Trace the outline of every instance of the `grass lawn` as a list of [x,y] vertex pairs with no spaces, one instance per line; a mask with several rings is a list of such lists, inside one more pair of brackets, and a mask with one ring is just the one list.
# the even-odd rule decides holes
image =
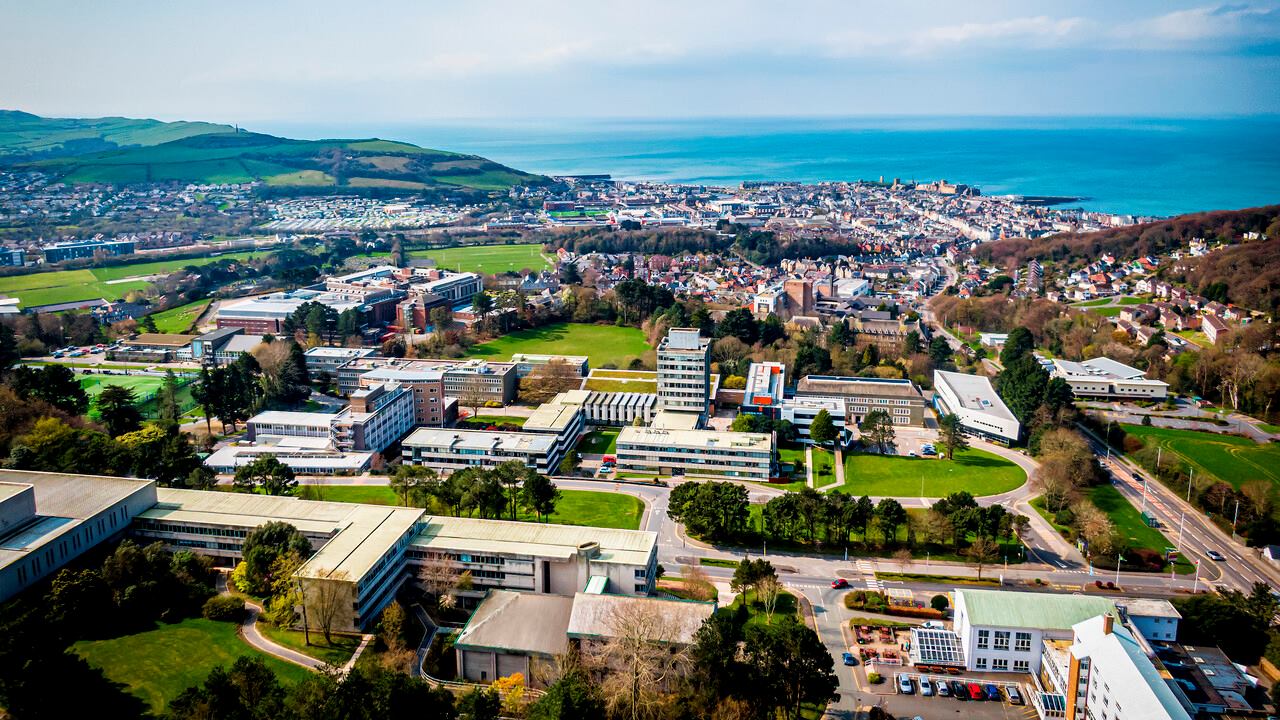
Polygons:
[[[1108,515],[1117,533],[1128,540],[1133,547],[1147,549],[1163,554],[1166,547],[1171,547],[1175,544],[1159,530],[1148,526],[1143,520],[1139,510],[1120,494],[1116,488],[1108,483],[1089,488],[1088,495],[1093,504]],[[1180,558],[1176,568],[1178,573],[1188,573],[1194,570],[1193,566],[1185,559]]]
[[1098,298],[1100,299],[1095,299],[1072,304],[1072,307],[1084,308],[1104,306],[1111,303],[1111,298]]
[[1270,424],[1271,423],[1257,422],[1257,427],[1265,432],[1275,434],[1280,432],[1280,425]]
[[739,563],[738,561],[718,558],[711,558],[703,557],[699,559],[699,565],[729,568],[736,568]]
[[238,637],[236,624],[193,618],[171,625],[160,624],[153,630],[117,638],[76,642],[71,649],[91,665],[102,669],[109,679],[123,684],[159,713],[186,688],[202,682],[215,666],[232,664],[239,656],[260,656],[285,685],[295,684],[312,674],[304,668],[260,653]]
[[591,377],[585,381],[583,389],[591,391],[606,392],[633,392],[654,394],[657,390],[657,384],[656,379],[618,379]]
[[1118,299],[1118,304],[1124,306],[1130,306],[1142,304],[1148,302],[1148,298],[1133,296],[1125,296]]
[[1054,528],[1054,530],[1065,536],[1071,529],[1067,527],[1056,522],[1054,515],[1048,510],[1044,496],[1037,496],[1030,501],[1030,504],[1040,516]]
[[485,415],[481,414],[461,419],[470,422],[475,422],[486,423],[492,425],[510,425],[523,426],[527,420],[527,417],[517,416],[507,416]]
[[1250,480],[1264,479],[1280,487],[1280,446],[1272,443],[1260,444],[1246,438],[1205,432],[1133,425],[1124,425],[1124,430],[1131,435],[1141,438],[1148,448],[1158,444],[1164,448],[1164,462],[1168,463],[1170,452],[1194,468],[1197,479],[1207,475],[1230,484],[1237,489]]
[[1176,335],[1200,347],[1209,347],[1213,345],[1202,331],[1194,330],[1181,330],[1174,333]]
[[362,640],[357,636],[332,635],[332,644],[326,644],[322,632],[314,630],[310,631],[311,645],[306,645],[306,636],[302,631],[275,627],[268,622],[262,621],[257,626],[260,632],[270,640],[332,665],[340,667],[346,663],[354,653]]
[[1094,314],[1109,318],[1118,316],[1124,308],[1117,305],[1111,305],[1109,306],[1092,308],[1088,308],[1087,311]]
[[528,269],[536,271],[551,267],[550,263],[543,257],[541,244],[512,244],[445,248],[413,252],[413,256],[430,258],[436,262],[438,267],[456,270],[491,274]]
[[616,428],[594,430],[584,435],[580,441],[577,449],[580,453],[603,454],[611,454],[616,453],[616,442],[620,430]]
[[212,301],[208,298],[165,310],[152,315],[157,327],[158,332],[170,334],[185,334],[192,329],[196,321]]
[[[642,501],[633,495],[611,492],[562,489],[556,512],[550,516],[549,522],[553,524],[573,525],[625,529],[638,529],[644,506]],[[339,486],[303,485],[300,494],[303,498],[340,502],[392,505],[400,505],[399,497],[387,486],[365,486],[347,485]],[[517,518],[526,521],[532,521],[536,519],[522,511]]]
[[473,346],[468,351],[468,356],[494,360],[507,360],[515,353],[581,355],[589,357],[591,366],[613,365],[623,367],[651,350],[640,330],[636,328],[576,323],[558,323],[539,328],[514,332],[491,341]]
[[[732,611],[745,603],[749,614],[747,625],[761,625],[770,624],[767,616],[762,602],[756,599],[754,591],[748,591],[738,595],[726,609]],[[775,607],[774,620],[790,615],[799,617],[799,607],[797,599],[792,593],[784,590],[779,593]]]
[[243,259],[256,253],[242,252],[211,257],[164,260],[100,268],[69,270],[18,275],[0,278],[0,294],[19,298],[23,308],[42,305],[100,298],[114,300],[122,298],[130,291],[145,289],[150,283],[144,280],[120,281],[125,278],[169,273],[189,265],[204,265],[223,258]]
[[945,584],[990,585],[1000,585],[1000,579],[985,577],[980,580],[976,577],[947,575],[938,575],[921,573],[887,572],[877,571],[874,576],[880,580],[888,580],[922,582],[929,582]]
[[814,484],[816,488],[820,488],[830,485],[836,481],[834,465],[834,454],[827,450],[815,447],[813,451],[814,477]]
[[[845,453],[845,484],[833,490],[857,495],[911,497],[941,497],[965,489],[977,497],[1007,492],[1021,486],[1026,480],[1026,473],[1016,463],[984,451],[970,448],[956,453],[954,460],[945,460],[857,453]],[[923,492],[920,486],[923,477]]]

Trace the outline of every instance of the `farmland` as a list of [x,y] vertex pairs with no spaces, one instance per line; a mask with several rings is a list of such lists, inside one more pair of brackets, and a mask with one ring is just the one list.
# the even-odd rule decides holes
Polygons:
[[119,300],[133,290],[144,290],[150,283],[146,280],[126,280],[132,278],[171,273],[189,265],[201,266],[223,259],[244,259],[254,256],[254,252],[240,252],[211,257],[174,259],[88,269],[81,269],[17,275],[0,278],[0,294],[18,298],[24,308],[43,305],[101,298],[108,300]]

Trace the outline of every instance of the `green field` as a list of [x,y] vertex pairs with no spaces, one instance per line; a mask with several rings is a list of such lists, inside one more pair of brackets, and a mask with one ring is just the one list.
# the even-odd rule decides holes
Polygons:
[[261,634],[270,640],[331,665],[341,667],[351,658],[361,641],[358,636],[340,635],[332,635],[332,644],[326,643],[322,633],[314,630],[310,632],[311,645],[306,644],[306,634],[300,630],[278,628],[265,620],[256,624]]
[[1074,303],[1071,307],[1084,308],[1104,306],[1111,303],[1111,298],[1100,298],[1091,300]]
[[[1088,495],[1093,504],[1108,515],[1117,534],[1126,539],[1132,548],[1148,549],[1163,555],[1166,548],[1174,546],[1174,542],[1157,529],[1147,525],[1142,518],[1140,511],[1119,493],[1110,483],[1089,488]],[[1194,568],[1186,559],[1180,559],[1176,570],[1180,573],[1192,572]]]
[[1164,447],[1164,464],[1168,465],[1170,453],[1195,469],[1196,479],[1206,476],[1227,482],[1238,489],[1246,482],[1257,479],[1263,479],[1280,486],[1280,444],[1259,444],[1247,438],[1203,432],[1132,425],[1123,425],[1124,430],[1129,434],[1141,438],[1148,447],[1160,446]]
[[155,261],[100,268],[69,270],[0,277],[0,294],[18,298],[24,308],[43,305],[101,298],[111,301],[121,299],[131,291],[145,289],[151,284],[144,280],[122,280],[126,278],[173,272],[189,265],[202,266],[221,259],[244,259],[255,254],[251,251],[208,257]]
[[107,385],[120,385],[133,389],[135,396],[140,399],[156,391],[163,386],[164,378],[159,376],[145,375],[123,375],[82,374],[78,375],[81,384],[92,401]]
[[438,267],[489,274],[496,274],[508,271],[519,271],[523,269],[538,271],[551,267],[551,263],[544,258],[541,244],[512,244],[445,248],[412,252],[413,256],[430,258],[436,262]]
[[1109,318],[1118,317],[1121,312],[1124,308],[1116,305],[1111,305],[1104,307],[1092,308],[1088,308],[1087,311],[1093,314]]
[[[553,524],[573,525],[625,529],[638,529],[644,506],[640,499],[632,495],[610,492],[578,490],[561,490],[561,497],[557,506],[557,512],[550,516],[549,522]],[[304,486],[300,493],[303,498],[341,502],[399,505],[399,499],[388,486]],[[520,520],[531,521],[536,520],[522,511],[518,516]]]
[[651,349],[645,339],[643,332],[636,328],[576,323],[558,323],[539,328],[519,331],[505,335],[492,341],[473,346],[468,351],[468,356],[494,360],[508,360],[515,353],[579,355],[589,356],[592,367],[608,366],[625,367],[634,359],[640,358]]
[[1015,463],[985,451],[970,448],[956,453],[953,461],[946,460],[854,453],[845,453],[845,484],[833,490],[857,495],[907,497],[942,497],[964,489],[978,497],[1008,492],[1022,485],[1026,480],[1026,473]]
[[813,450],[813,472],[815,488],[821,488],[830,485],[836,481],[834,465],[834,454],[827,450],[816,447]]
[[592,431],[584,435],[580,441],[577,449],[580,453],[601,454],[610,454],[616,452],[616,445],[619,429],[615,428],[606,428]]
[[657,390],[657,384],[656,379],[621,379],[590,377],[583,383],[583,389],[600,392],[633,392],[654,394]]
[[508,425],[523,426],[527,421],[528,417],[515,416],[485,415],[481,414],[468,417],[463,419],[469,422],[474,422],[485,423],[493,425]]
[[310,675],[310,670],[260,653],[237,636],[238,624],[194,618],[170,625],[159,624],[154,630],[107,640],[79,641],[70,648],[92,666],[102,669],[107,678],[124,685],[158,713],[186,688],[201,683],[216,665],[228,666],[241,656],[261,656],[284,684],[296,684]]
[[158,332],[170,334],[186,334],[191,330],[200,316],[208,307],[212,301],[208,298],[165,310],[152,315]]

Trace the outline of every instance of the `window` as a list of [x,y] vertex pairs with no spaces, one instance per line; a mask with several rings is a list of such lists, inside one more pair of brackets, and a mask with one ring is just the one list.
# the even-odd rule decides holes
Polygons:
[[978,630],[977,643],[977,647],[980,649],[988,649],[990,641],[990,630]]
[[992,670],[997,671],[1008,671],[1008,659],[997,658],[992,660]]
[[977,658],[975,662],[975,668],[979,670],[983,670],[987,669],[987,658]]
[[1013,670],[1016,672],[1022,672],[1024,673],[1029,672],[1029,661],[1025,660],[1014,660],[1013,663]]
[[1031,633],[1025,632],[1017,632],[1015,635],[1015,650],[1021,652],[1029,652],[1031,649],[1031,643],[1032,637]]
[[995,631],[994,636],[994,649],[1007,651],[1009,648],[1009,643],[1010,633],[1007,631]]

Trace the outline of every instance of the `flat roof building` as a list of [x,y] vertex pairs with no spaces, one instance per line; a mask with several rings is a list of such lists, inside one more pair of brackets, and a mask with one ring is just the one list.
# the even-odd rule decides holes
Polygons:
[[516,367],[517,377],[524,378],[535,368],[544,366],[553,362],[561,362],[569,365],[583,377],[587,376],[589,372],[589,358],[585,356],[517,353],[512,355],[511,361]]
[[1119,618],[1119,613],[1112,599],[1094,596],[965,589],[957,589],[954,594],[954,630],[963,647],[968,669],[979,671],[1036,673],[1040,668],[1042,641],[1048,638],[1066,639],[1071,637],[1072,625],[1103,613]]
[[532,433],[450,429],[418,428],[402,441],[403,463],[425,466],[447,473],[469,467],[493,467],[507,461],[519,461],[543,475],[556,474],[563,456],[562,445],[554,435]]
[[1163,400],[1167,395],[1167,382],[1145,378],[1145,372],[1108,358],[1095,358],[1079,362],[1056,359],[1052,360],[1052,376],[1066,380],[1076,398],[1109,399],[1130,399]]
[[709,410],[712,396],[710,367],[711,363],[711,339],[702,337],[697,328],[672,328],[661,341],[657,350],[657,409],[689,412],[705,418]]
[[472,359],[468,360],[403,359],[374,357],[367,357],[353,360],[338,367],[336,374],[339,391],[343,393],[354,392],[360,385],[360,377],[370,371],[380,369],[392,369],[406,371],[437,371],[441,373],[447,395],[464,402],[473,398],[485,402],[490,401],[509,404],[515,400],[518,386],[515,364]]
[[351,348],[316,346],[307,350],[304,354],[308,372],[314,374],[321,372],[325,372],[334,377],[339,366],[356,359],[375,356],[378,352],[372,348]]
[[763,414],[769,417],[777,417],[784,395],[786,368],[782,363],[769,362],[751,363],[748,369],[741,408],[743,412]]
[[946,371],[934,370],[935,405],[939,413],[957,415],[964,430],[980,437],[1004,444],[1016,443],[1020,436],[1021,424],[998,395],[986,377]]
[[925,401],[918,388],[909,380],[843,376],[809,375],[797,382],[796,397],[811,396],[829,397],[838,396],[846,398],[846,421],[853,425],[859,425],[872,410],[883,410],[889,414],[895,425],[923,427]]
[[772,473],[773,442],[771,434],[755,433],[721,432],[709,430],[647,428],[630,426],[621,428],[617,440],[617,465],[620,472],[650,473],[661,476],[686,475],[719,478],[731,477],[767,481]]

